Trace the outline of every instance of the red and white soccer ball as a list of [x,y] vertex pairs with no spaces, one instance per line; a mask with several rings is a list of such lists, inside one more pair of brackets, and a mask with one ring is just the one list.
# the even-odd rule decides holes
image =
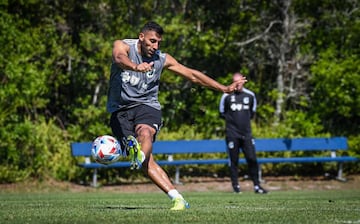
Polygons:
[[93,142],[93,143],[91,151],[92,156],[96,162],[103,164],[109,164],[115,162],[120,158],[122,154],[121,151],[121,147],[117,139],[112,136],[108,135],[104,135],[96,138]]

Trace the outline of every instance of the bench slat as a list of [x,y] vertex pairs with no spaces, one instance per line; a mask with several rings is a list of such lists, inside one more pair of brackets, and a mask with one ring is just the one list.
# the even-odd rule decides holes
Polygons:
[[[270,152],[293,151],[302,151],[335,150],[348,150],[347,141],[346,137],[334,137],[332,138],[298,138],[288,139],[284,138],[272,139],[255,139],[256,152]],[[179,154],[202,153],[226,153],[226,144],[224,140],[180,140],[178,141],[158,141],[153,144],[153,154]],[[71,146],[73,156],[91,156],[90,150],[92,146],[92,142],[81,142],[79,143],[72,143]]]
[[[258,164],[273,163],[306,163],[329,162],[353,162],[357,161],[357,158],[345,156],[341,157],[302,157],[280,158],[258,158]],[[162,166],[170,165],[168,166],[189,165],[199,165],[222,164],[228,164],[229,160],[227,159],[191,159],[189,160],[172,160],[174,161],[160,160],[156,162]],[[108,165],[104,165],[96,163],[90,163],[88,164],[84,163],[78,165],[85,168],[112,168],[131,167],[129,162],[122,161],[118,162]],[[238,160],[240,164],[246,164],[246,159],[242,158]]]
[[269,152],[274,151],[303,151],[326,150],[348,150],[347,139],[344,137],[334,137],[332,138],[298,138],[288,139],[284,138],[274,139],[263,139],[255,140],[256,150],[259,151]]

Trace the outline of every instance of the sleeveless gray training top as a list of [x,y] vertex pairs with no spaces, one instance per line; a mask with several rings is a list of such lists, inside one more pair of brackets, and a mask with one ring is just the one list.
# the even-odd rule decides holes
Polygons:
[[117,110],[130,108],[142,104],[147,105],[159,110],[162,109],[158,100],[159,83],[160,77],[165,61],[165,56],[166,54],[159,51],[150,58],[142,57],[138,52],[137,47],[138,39],[127,39],[122,40],[130,46],[129,57],[131,61],[137,64],[144,62],[154,62],[153,69],[150,71],[145,73],[128,70],[124,70],[113,62],[111,66],[111,73],[109,83],[108,95],[107,110],[110,113],[117,111]]

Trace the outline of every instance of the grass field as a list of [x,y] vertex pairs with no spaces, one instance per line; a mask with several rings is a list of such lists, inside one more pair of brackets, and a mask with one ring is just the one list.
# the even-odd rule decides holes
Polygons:
[[136,223],[152,223],[156,224],[167,223],[298,223],[327,223],[360,223],[360,189],[358,190],[296,191],[274,191],[267,195],[258,195],[251,192],[245,192],[239,195],[225,192],[185,192],[184,195],[191,205],[190,209],[183,211],[170,211],[171,204],[169,199],[162,193],[136,193],[90,192],[72,193],[68,192],[34,193],[0,193],[0,224],[15,223],[32,223],[36,224],[47,223],[53,224],[58,223],[74,224],[79,223],[95,223],[99,224],[116,223],[123,223],[127,224]]

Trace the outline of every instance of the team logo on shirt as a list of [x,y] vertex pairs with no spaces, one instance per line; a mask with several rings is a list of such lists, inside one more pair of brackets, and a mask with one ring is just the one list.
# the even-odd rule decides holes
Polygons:
[[125,83],[129,83],[133,86],[137,85],[140,81],[140,78],[133,75],[130,75],[130,73],[126,71],[122,73],[122,81]]
[[153,69],[145,73],[145,74],[147,77],[148,78],[152,78],[154,75],[156,70],[154,67]]
[[148,85],[147,83],[143,83],[141,86],[141,89],[145,91],[146,89],[147,91]]
[[122,82],[126,83],[130,81],[130,76],[129,72],[125,71],[124,72],[123,71],[121,75],[122,77]]
[[249,104],[249,97],[244,97],[243,100],[244,105],[245,104]]
[[241,111],[243,106],[244,105],[240,104],[232,103],[230,106],[231,110],[234,111]]
[[[141,77],[136,76],[135,74],[131,74],[131,73],[127,71],[123,71],[121,74],[122,82],[124,83],[128,83],[132,86],[138,86],[140,82],[140,86],[139,87],[141,91],[146,91],[148,88],[148,83],[146,79],[146,78],[150,79],[154,77],[156,70],[154,67],[152,70],[142,74],[140,74]],[[145,78],[144,79],[144,74],[147,77]]]
[[131,86],[135,86],[139,84],[140,80],[140,78],[133,75],[130,75],[130,73],[126,71],[122,72],[122,82],[126,83],[130,83]]
[[129,80],[131,85],[134,86],[138,84],[140,80],[140,78],[135,76],[131,76],[130,80]]

